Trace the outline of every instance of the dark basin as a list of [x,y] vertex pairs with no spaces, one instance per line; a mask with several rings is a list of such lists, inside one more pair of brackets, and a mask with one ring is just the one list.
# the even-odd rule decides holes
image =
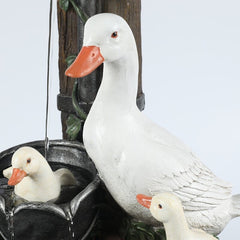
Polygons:
[[[12,192],[12,189],[2,183],[0,190],[0,232],[3,239],[32,240],[39,240],[84,239],[88,233],[96,218],[97,190],[100,182],[94,165],[88,156],[84,148],[81,144],[77,143],[59,140],[50,141],[47,156],[49,162],[53,169],[57,169],[60,166],[69,167],[81,183],[77,193],[75,188],[72,192],[66,192],[62,199],[55,203],[42,203],[24,202],[17,205],[12,205],[11,195],[4,192]],[[3,179],[2,170],[11,165],[11,158],[13,153],[21,146],[32,146],[43,154],[44,152],[44,141],[37,141],[16,146],[1,153],[0,154],[0,180],[7,182]],[[74,194],[72,198],[70,194]]]

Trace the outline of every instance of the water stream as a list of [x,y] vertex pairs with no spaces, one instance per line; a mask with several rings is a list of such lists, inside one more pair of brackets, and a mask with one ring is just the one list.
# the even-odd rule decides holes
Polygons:
[[14,240],[14,235],[15,237],[14,230],[14,217],[13,219],[14,215],[13,210],[10,210],[8,214],[7,215],[8,226],[8,230],[10,234],[10,240]]
[[71,212],[69,208],[67,208],[66,211],[67,216],[68,224],[69,237],[71,238],[68,238],[74,240],[75,238],[75,234],[73,228],[73,218]]

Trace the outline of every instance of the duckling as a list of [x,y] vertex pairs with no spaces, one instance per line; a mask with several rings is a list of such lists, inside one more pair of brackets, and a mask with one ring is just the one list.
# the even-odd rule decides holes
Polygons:
[[154,198],[150,197],[140,194],[137,195],[137,199],[140,204],[147,208],[149,208],[152,215],[158,221],[163,223],[166,232],[167,240],[216,240],[218,239],[201,230],[197,229],[190,229],[186,220],[183,209],[182,204],[179,198],[175,195],[171,193],[162,193],[152,197]]
[[14,186],[14,190],[15,194],[24,199],[30,201],[34,201],[43,202],[52,201],[58,198],[60,194],[61,189],[61,185],[76,185],[77,181],[73,175],[68,169],[62,168],[57,170],[54,173],[46,160],[38,151],[31,147],[21,147],[13,154],[12,161],[12,167],[7,168],[3,171],[3,175],[7,178],[9,178],[8,184]]

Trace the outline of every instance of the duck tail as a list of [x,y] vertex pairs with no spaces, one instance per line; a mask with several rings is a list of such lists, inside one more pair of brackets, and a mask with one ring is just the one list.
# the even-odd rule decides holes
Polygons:
[[77,185],[77,182],[74,176],[68,169],[62,168],[60,169],[59,169],[55,172],[56,176],[58,176],[60,180],[61,185]]
[[233,195],[232,198],[232,213],[231,211],[232,218],[234,218],[240,216],[240,194],[236,195]]

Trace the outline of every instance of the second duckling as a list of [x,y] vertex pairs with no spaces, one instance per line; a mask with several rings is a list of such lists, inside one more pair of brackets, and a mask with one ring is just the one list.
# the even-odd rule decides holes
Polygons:
[[59,169],[56,171],[54,173],[46,160],[38,151],[31,147],[20,147],[13,155],[12,160],[12,166],[2,172],[4,176],[9,179],[8,184],[14,186],[14,190],[15,194],[24,199],[30,201],[44,202],[56,200],[59,197],[62,185],[76,185],[77,181],[73,175],[68,169],[64,168]]
[[142,194],[138,194],[137,197],[138,202],[145,207],[150,209],[152,216],[157,220],[163,223],[166,232],[167,240],[218,240],[214,237],[201,230],[197,229],[190,229],[186,220],[183,209],[182,204],[179,198],[177,198],[174,194],[170,193],[162,193],[153,197],[149,197]]

